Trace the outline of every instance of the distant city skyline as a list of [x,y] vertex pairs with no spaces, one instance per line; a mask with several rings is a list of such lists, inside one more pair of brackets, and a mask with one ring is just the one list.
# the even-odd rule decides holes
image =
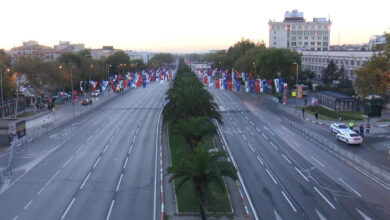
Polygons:
[[243,37],[256,41],[264,41],[268,46],[268,20],[283,21],[285,11],[296,9],[304,13],[304,18],[311,21],[313,17],[330,17],[332,24],[330,36],[330,45],[368,43],[370,36],[390,32],[390,14],[386,11],[390,3],[384,0],[376,1],[374,5],[331,0],[322,5],[313,5],[309,0],[294,2],[279,0],[272,1],[272,5],[253,0],[231,1],[210,1],[202,0],[185,2],[176,0],[158,1],[149,0],[128,2],[119,0],[111,0],[108,5],[106,1],[79,1],[73,0],[61,1],[38,0],[34,1],[23,0],[2,2],[2,8],[6,9],[0,15],[2,22],[2,33],[0,37],[0,47],[8,50],[15,46],[20,46],[23,41],[35,40],[44,45],[53,46],[61,40],[76,43],[84,43],[86,48],[100,48],[106,45],[111,45],[118,49],[140,50],[155,52],[195,52],[222,49],[226,49]]

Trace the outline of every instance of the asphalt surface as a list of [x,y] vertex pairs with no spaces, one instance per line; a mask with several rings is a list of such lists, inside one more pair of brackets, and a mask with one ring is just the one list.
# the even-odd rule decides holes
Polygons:
[[216,102],[220,107],[224,123],[221,128],[228,146],[242,176],[243,184],[246,188],[247,192],[248,207],[251,211],[252,217],[260,219],[390,219],[390,193],[388,189],[347,165],[281,123],[280,117],[285,113],[270,108],[271,103],[257,97],[245,98],[246,94],[208,89],[214,96]]
[[27,157],[32,155],[18,155],[14,174],[17,178],[0,190],[0,219],[38,219],[42,220],[63,219],[152,219],[159,215],[159,187],[156,183],[157,163],[156,130],[165,92],[169,84],[151,83],[145,88],[139,88],[128,91],[88,114],[79,118],[61,130],[46,136],[37,142],[27,146],[33,149],[35,145],[47,147],[46,151],[35,160],[25,164],[21,162],[23,157]]

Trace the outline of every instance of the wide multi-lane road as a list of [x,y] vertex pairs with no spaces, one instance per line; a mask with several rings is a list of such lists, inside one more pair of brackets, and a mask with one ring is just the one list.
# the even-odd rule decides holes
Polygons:
[[272,108],[264,107],[269,104],[258,98],[245,99],[242,95],[249,96],[248,94],[241,94],[213,89],[209,89],[220,108],[223,118],[223,123],[220,128],[232,157],[236,163],[242,178],[242,183],[248,202],[248,207],[254,219],[330,219],[390,219],[390,190],[345,164],[330,154],[282,124],[280,112],[272,111]]
[[156,177],[158,167],[157,158],[157,130],[164,96],[169,84],[152,83],[147,85],[146,89],[140,88],[130,90],[92,111],[88,114],[77,119],[64,128],[26,147],[31,149],[31,154],[35,146],[46,146],[45,152],[46,156],[37,162],[17,165],[13,174],[19,175],[18,179],[3,187],[0,196],[0,220],[35,219],[46,220],[63,219],[153,219],[159,216],[159,188]]

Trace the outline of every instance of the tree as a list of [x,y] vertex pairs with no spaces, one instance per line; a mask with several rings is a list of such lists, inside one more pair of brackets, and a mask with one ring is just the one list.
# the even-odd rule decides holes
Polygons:
[[207,147],[199,147],[194,150],[194,154],[189,154],[179,163],[168,168],[167,173],[172,175],[169,181],[175,180],[179,181],[176,190],[180,190],[184,183],[190,182],[193,183],[200,209],[200,213],[203,220],[206,220],[206,205],[208,194],[208,189],[211,182],[215,182],[223,191],[225,188],[222,177],[228,177],[234,180],[237,180],[237,172],[232,163],[221,159],[226,157],[226,153],[222,152],[209,152]]
[[[105,59],[104,63],[107,64],[111,65],[110,71],[116,73],[122,73],[123,70],[130,66],[130,57],[122,51],[118,51],[111,55]],[[124,64],[126,64],[126,67],[124,67]]]
[[129,71],[134,72],[138,71],[139,70],[146,69],[147,67],[145,63],[144,63],[142,59],[137,59],[133,60],[130,60],[130,66]]
[[322,78],[323,83],[326,84],[330,84],[334,81],[333,80],[339,79],[338,78],[336,74],[338,69],[336,65],[333,60],[331,60],[328,65],[323,71]]
[[217,133],[216,128],[213,124],[208,121],[206,117],[190,117],[187,119],[182,119],[178,120],[177,124],[174,125],[174,133],[182,135],[187,143],[189,144],[190,148],[190,152],[192,153],[194,152],[194,148],[198,145],[203,138],[207,136],[213,136]]
[[11,72],[11,57],[7,54],[5,53],[3,49],[0,49],[0,74],[2,74],[2,84],[3,90],[1,91],[0,92],[3,92],[2,96],[4,100],[5,99],[14,97],[16,88],[14,83],[11,78],[12,73]]
[[172,54],[168,53],[159,53],[157,54],[156,54],[149,60],[148,65],[149,68],[154,68],[158,66],[161,66],[165,64],[169,64],[173,62],[174,60],[174,58]]
[[35,56],[31,57],[20,57],[17,61],[15,65],[15,70],[18,72],[23,74],[22,77],[18,76],[16,77],[19,84],[23,79],[23,86],[34,95],[34,114],[36,111],[36,105],[39,94],[40,96],[45,90],[49,90],[55,88],[55,84],[57,80],[55,78],[56,76],[50,71],[51,69],[50,63],[44,62],[40,57]]

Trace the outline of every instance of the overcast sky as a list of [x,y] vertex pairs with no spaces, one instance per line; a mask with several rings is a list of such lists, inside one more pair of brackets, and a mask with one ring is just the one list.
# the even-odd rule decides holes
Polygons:
[[304,13],[305,19],[311,21],[313,17],[330,17],[332,22],[331,31],[331,44],[338,44],[340,39],[341,44],[348,43],[367,43],[370,36],[390,31],[390,0],[363,1],[359,0],[329,0],[319,1],[305,0],[301,1],[281,0],[264,1],[254,0],[130,0],[1,0],[1,11],[0,48],[8,49],[21,45],[22,41],[35,40],[45,45],[52,46],[60,40],[70,41],[74,43],[84,43],[86,47],[99,48],[104,45],[112,45],[116,48],[137,50],[185,52],[227,48],[243,37],[256,41],[264,41],[268,46],[268,20],[282,21],[286,10],[297,9]]

